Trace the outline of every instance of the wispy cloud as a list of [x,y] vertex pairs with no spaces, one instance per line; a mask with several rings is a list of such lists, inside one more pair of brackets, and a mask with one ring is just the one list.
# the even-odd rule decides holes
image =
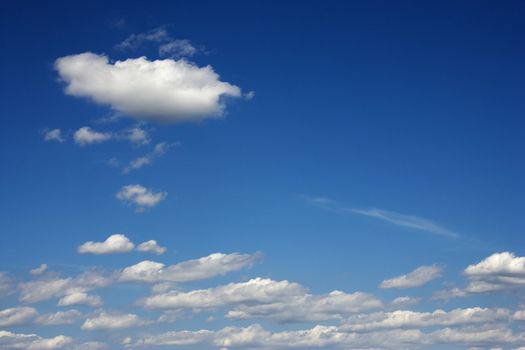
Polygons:
[[306,196],[305,199],[309,202],[325,209],[343,213],[348,213],[357,214],[378,219],[399,226],[411,229],[453,238],[460,238],[459,234],[448,229],[428,219],[412,215],[408,215],[390,211],[374,208],[362,209],[343,206],[338,202],[332,199],[324,197],[310,197]]

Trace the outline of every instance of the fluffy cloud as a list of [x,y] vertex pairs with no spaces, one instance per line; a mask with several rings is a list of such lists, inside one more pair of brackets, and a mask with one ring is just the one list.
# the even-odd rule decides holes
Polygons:
[[36,317],[38,313],[35,308],[29,307],[13,307],[15,308],[10,308],[0,311],[0,327],[5,327],[25,324]]
[[421,266],[416,269],[410,273],[382,281],[379,288],[409,288],[418,287],[423,285],[441,276],[442,268],[436,265],[430,266]]
[[146,323],[137,316],[138,315],[132,314],[122,314],[101,312],[97,315],[93,317],[86,319],[81,328],[84,330],[107,330],[120,329],[133,327],[140,326]]
[[69,290],[66,295],[59,300],[58,304],[59,306],[82,305],[87,305],[93,307],[99,307],[102,305],[102,301],[100,297],[95,295],[89,295],[85,292],[81,290],[80,291],[76,290]]
[[121,234],[113,234],[107,238],[104,242],[96,242],[90,241],[86,242],[78,247],[77,251],[80,253],[103,254],[124,253],[133,250],[134,245],[125,235]]
[[144,57],[112,62],[105,56],[87,52],[81,54],[62,57],[56,60],[55,67],[60,77],[66,84],[65,93],[73,96],[90,98],[97,104],[108,105],[115,110],[138,119],[170,123],[185,121],[198,121],[210,117],[220,117],[224,111],[224,97],[241,97],[241,91],[237,86],[221,81],[211,66],[199,67],[189,61],[168,59],[151,61]]
[[83,146],[91,144],[101,143],[107,141],[111,138],[111,134],[106,132],[99,132],[94,130],[87,126],[79,128],[74,134],[73,137],[75,142],[79,145]]
[[34,269],[30,270],[30,273],[35,276],[43,274],[47,269],[48,267],[48,265],[44,263],[45,264],[42,264],[38,267]]
[[80,311],[72,309],[74,310],[61,311],[54,313],[45,314],[38,317],[35,322],[42,325],[56,325],[71,324],[75,322],[82,314]]
[[498,292],[521,287],[525,287],[525,257],[518,257],[509,252],[502,252],[500,253],[495,253],[475,264],[470,265],[463,271],[463,275],[467,277],[468,281],[467,286],[460,288],[456,287],[451,289],[438,291],[434,293],[434,299],[446,299],[458,297],[464,297],[472,294]]
[[136,249],[137,251],[146,252],[151,252],[157,255],[161,255],[165,253],[167,249],[167,248],[163,247],[159,245],[158,244],[156,240],[149,240],[138,245]]
[[67,336],[61,335],[51,338],[43,338],[34,334],[18,334],[7,331],[0,331],[0,349],[12,350],[16,349],[35,350],[60,349],[72,343],[73,339]]
[[66,141],[65,140],[60,129],[56,128],[58,129],[54,129],[50,130],[46,129],[43,131],[43,136],[45,141],[56,141],[61,143]]
[[474,308],[456,309],[447,312],[443,310],[438,310],[431,312],[418,312],[406,310],[398,310],[391,312],[379,312],[366,315],[361,315],[351,316],[347,321],[343,328],[347,330],[360,332],[365,331],[398,328],[418,328],[438,326],[450,326],[463,324],[495,322],[497,321],[508,320],[511,314],[509,310],[505,309],[495,309],[475,307]]
[[116,195],[117,199],[129,204],[135,206],[137,211],[141,212],[148,208],[154,207],[167,197],[167,192],[155,192],[140,185],[136,184],[137,185],[128,185],[123,187]]
[[151,261],[143,261],[139,263],[125,268],[120,275],[120,281],[143,282],[153,283],[162,281],[181,282],[192,281],[205,279],[235,271],[252,266],[260,257],[260,254],[245,254],[235,253],[229,254],[215,253],[202,258],[190,260],[166,267],[164,264]]

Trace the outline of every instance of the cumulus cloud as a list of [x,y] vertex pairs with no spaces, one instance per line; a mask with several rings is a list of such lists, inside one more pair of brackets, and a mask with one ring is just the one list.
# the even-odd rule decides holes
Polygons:
[[134,185],[128,185],[123,187],[116,195],[117,199],[134,206],[138,212],[144,211],[145,209],[154,207],[167,197],[167,192],[156,192],[141,185],[136,184]]
[[410,273],[382,281],[379,288],[412,288],[421,286],[435,279],[440,277],[442,272],[442,267],[435,265],[429,266],[421,266],[416,269]]
[[236,253],[229,254],[215,253],[202,258],[185,261],[171,266],[166,266],[161,263],[150,261],[143,261],[137,264],[124,268],[121,273],[120,280],[130,282],[143,282],[154,283],[163,281],[172,282],[185,282],[205,279],[235,271],[252,266],[260,257],[258,253],[253,255]]
[[82,313],[77,310],[74,309],[66,311],[60,311],[58,312],[45,314],[38,317],[35,322],[42,325],[57,325],[72,324],[76,322],[78,318],[82,317]]
[[102,305],[102,301],[100,297],[96,295],[90,295],[85,292],[81,290],[68,290],[66,295],[59,300],[58,305],[60,306],[83,305],[87,305],[93,307],[99,307]]
[[77,97],[86,97],[98,104],[110,106],[114,110],[137,119],[169,123],[188,121],[198,121],[208,118],[216,118],[222,116],[225,108],[224,97],[241,97],[241,90],[236,86],[219,80],[219,76],[211,66],[199,67],[189,61],[168,59],[151,61],[144,57],[112,62],[105,56],[88,52],[80,54],[62,57],[56,60],[55,67],[60,77],[66,84],[65,93]]
[[19,334],[0,330],[0,349],[12,350],[17,349],[34,350],[61,349],[73,342],[73,338],[63,335],[59,335],[52,338],[43,338],[34,334]]
[[137,145],[145,145],[149,143],[150,141],[150,137],[148,131],[145,130],[139,127],[134,127],[132,128],[126,129],[120,132],[117,136],[117,138],[128,140],[130,142]]
[[48,265],[44,263],[45,264],[42,264],[38,267],[34,269],[30,270],[30,273],[35,276],[43,274],[47,269],[48,267]]
[[158,244],[156,240],[149,240],[138,245],[136,249],[137,251],[146,252],[151,252],[157,255],[161,255],[164,254],[167,249],[167,248],[163,247],[159,245]]
[[96,242],[90,241],[86,242],[78,247],[77,251],[80,253],[103,254],[123,253],[131,251],[134,247],[134,245],[125,235],[121,234],[113,234],[107,238],[104,242]]
[[123,314],[113,313],[101,312],[93,317],[88,318],[81,327],[81,329],[86,330],[110,330],[127,328],[140,326],[146,323],[142,320],[137,315],[133,314]]
[[91,127],[85,126],[80,128],[74,133],[73,137],[75,142],[79,145],[83,146],[91,144],[101,143],[111,139],[111,134],[106,132],[100,132],[93,130]]
[[516,288],[521,288],[525,287],[525,257],[519,257],[510,252],[502,252],[492,254],[478,263],[470,265],[463,271],[463,275],[467,277],[468,283],[462,288],[456,287],[435,292],[433,297],[436,299],[447,299],[459,297],[464,297],[473,294],[498,292],[505,291]]
[[56,128],[57,129],[50,129],[52,130],[46,129],[44,129],[43,132],[43,136],[45,141],[54,141],[61,142],[59,143],[65,142],[65,138],[64,138],[60,129]]
[[29,307],[14,307],[0,311],[0,327],[6,327],[25,324],[36,317],[38,313],[35,308]]

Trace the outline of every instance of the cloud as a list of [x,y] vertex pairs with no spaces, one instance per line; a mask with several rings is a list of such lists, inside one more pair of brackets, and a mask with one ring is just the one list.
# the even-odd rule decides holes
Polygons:
[[382,281],[379,288],[412,288],[421,286],[435,279],[440,277],[442,272],[442,267],[435,265],[429,266],[421,266],[416,269],[410,273]]
[[89,295],[85,292],[81,290],[69,290],[66,295],[59,300],[58,305],[60,306],[83,305],[87,305],[93,307],[99,307],[102,305],[102,301],[100,297],[95,295]]
[[150,261],[143,261],[137,264],[124,268],[120,275],[120,280],[126,282],[142,282],[155,283],[164,281],[173,282],[185,282],[205,279],[235,271],[252,266],[256,261],[260,259],[260,254],[258,253],[252,255],[248,254],[232,253],[233,254],[214,253],[202,258],[185,261],[171,266],[166,266],[161,263]]
[[61,311],[54,313],[45,314],[38,317],[35,322],[42,325],[58,325],[71,324],[75,323],[78,318],[82,316],[82,313],[77,310],[74,309],[66,311]]
[[45,264],[42,264],[38,267],[34,269],[30,270],[30,273],[35,276],[43,274],[47,269],[48,267],[48,265],[44,263]]
[[43,130],[43,134],[45,142],[46,141],[56,141],[61,143],[66,141],[62,135],[61,130],[57,128],[58,129],[51,129],[53,130],[45,129]]
[[86,97],[101,105],[108,105],[114,110],[140,120],[170,123],[189,121],[198,121],[208,118],[216,118],[222,116],[225,108],[224,97],[240,97],[242,93],[239,87],[219,80],[219,76],[211,66],[199,67],[189,61],[168,59],[151,61],[144,57],[112,62],[105,56],[88,52],[80,54],[62,57],[56,60],[55,67],[60,77],[66,84],[65,93],[77,97]]
[[396,306],[403,306],[416,304],[420,302],[421,300],[422,299],[417,297],[401,296],[403,297],[398,297],[394,299],[391,303],[391,305]]
[[475,308],[455,309],[448,312],[440,309],[430,312],[420,312],[405,310],[398,310],[391,312],[379,312],[366,315],[361,315],[351,316],[344,325],[342,329],[359,332],[397,328],[418,328],[442,326],[453,326],[463,324],[481,323],[494,322],[508,320],[511,315],[510,311],[506,309],[497,309],[474,307]]
[[156,144],[152,151],[143,156],[137,158],[131,161],[127,166],[123,168],[122,172],[125,174],[129,173],[130,171],[139,169],[146,165],[150,165],[154,159],[163,155],[167,152],[168,149],[178,144],[179,143],[173,143],[171,144],[164,142]]
[[188,39],[173,39],[168,33],[165,28],[160,27],[144,33],[132,34],[127,38],[116,46],[115,48],[119,50],[135,50],[148,43],[152,43],[159,44],[158,52],[159,56],[164,57],[168,56],[173,58],[188,57],[195,55],[198,51],[191,43]]
[[458,234],[447,229],[427,219],[415,216],[407,215],[379,209],[372,208],[364,210],[358,209],[346,209],[349,211],[358,214],[375,218],[392,223],[392,224],[400,226],[431,233],[438,235],[447,236],[453,238],[459,238]]
[[13,293],[14,291],[12,278],[5,272],[0,272],[0,298],[3,298]]
[[111,134],[106,132],[99,132],[94,130],[87,126],[79,128],[73,135],[74,140],[78,145],[83,146],[92,144],[101,143],[111,139]]
[[35,318],[38,314],[35,308],[29,307],[14,307],[0,311],[0,327],[7,327],[11,326],[27,324],[31,320]]
[[19,300],[25,303],[33,303],[53,298],[62,297],[69,294],[80,291],[85,292],[94,289],[108,286],[114,282],[114,279],[110,276],[105,276],[96,271],[88,271],[73,278],[71,277],[64,278],[52,277],[27,282],[23,282],[18,285],[20,292]]
[[135,206],[138,212],[144,211],[146,208],[150,208],[155,206],[167,197],[167,192],[155,192],[140,185],[136,184],[134,185],[128,185],[123,187],[116,195],[117,199],[129,204]]
[[113,234],[107,238],[104,242],[96,242],[90,241],[86,242],[78,247],[77,251],[80,253],[103,254],[125,253],[134,249],[134,245],[125,235],[121,234]]
[[0,349],[12,350],[16,349],[33,350],[61,349],[73,342],[73,338],[63,335],[59,335],[52,338],[43,338],[34,334],[18,334],[7,331],[0,330]]
[[139,145],[145,145],[149,143],[150,139],[149,135],[147,131],[139,127],[132,127],[134,128],[127,129],[120,132],[117,138],[119,138],[127,140],[132,143]]
[[137,316],[138,315],[132,314],[124,314],[112,313],[100,312],[99,314],[86,320],[81,327],[81,329],[86,330],[108,330],[121,329],[140,326],[146,323]]
[[164,254],[167,249],[167,248],[159,246],[156,240],[149,240],[138,245],[136,249],[137,251],[146,252],[151,252],[157,255],[161,255]]
[[447,299],[459,297],[464,297],[472,294],[491,293],[505,291],[512,289],[525,287],[525,257],[517,257],[514,253],[508,252],[501,252],[492,254],[478,263],[470,265],[463,271],[463,275],[467,277],[468,282],[466,286],[461,288],[456,287],[435,292],[433,296],[434,299]]

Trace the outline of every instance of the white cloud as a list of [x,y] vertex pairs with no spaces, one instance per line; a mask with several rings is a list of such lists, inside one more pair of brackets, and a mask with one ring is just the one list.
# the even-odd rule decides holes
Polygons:
[[48,267],[48,265],[44,263],[45,264],[42,264],[38,267],[34,269],[30,270],[30,273],[35,276],[43,274],[47,269]]
[[166,248],[159,245],[158,244],[156,240],[149,240],[138,245],[136,249],[137,250],[143,252],[151,252],[157,255],[161,255],[164,254],[167,249]]
[[150,139],[149,135],[147,131],[139,127],[132,127],[134,128],[127,129],[121,132],[118,137],[129,141],[132,143],[139,145],[145,145],[149,143]]
[[459,238],[458,234],[447,229],[427,219],[415,216],[402,214],[390,211],[373,208],[364,210],[360,209],[345,209],[345,210],[358,214],[376,218],[400,226],[422,231],[454,238]]
[[54,313],[45,314],[40,316],[36,319],[36,324],[47,325],[56,325],[73,324],[82,314],[80,311],[72,309],[67,311],[61,311]]
[[0,272],[0,298],[3,298],[13,293],[14,291],[12,278],[5,272]]
[[61,78],[66,84],[65,93],[77,97],[88,97],[98,104],[111,106],[115,110],[137,119],[170,123],[186,121],[198,121],[208,118],[219,118],[224,112],[224,97],[241,97],[241,91],[237,86],[221,81],[211,66],[199,67],[189,61],[168,59],[151,61],[144,57],[111,63],[107,56],[87,53],[62,57],[56,60],[55,67]]
[[81,327],[81,329],[86,330],[108,330],[121,329],[125,328],[136,327],[146,323],[137,316],[138,315],[132,314],[123,314],[100,312],[99,314],[93,317],[87,319]]
[[119,44],[115,46],[116,49],[121,50],[135,50],[145,43],[148,42],[152,42],[157,43],[170,40],[170,37],[168,33],[164,28],[160,27],[147,32],[146,33],[132,34]]
[[382,281],[379,288],[412,288],[421,286],[435,279],[440,277],[442,272],[442,267],[435,265],[429,266],[421,266],[416,269],[410,273]]
[[25,303],[33,303],[54,298],[61,297],[79,291],[85,292],[97,288],[105,287],[111,284],[114,280],[112,276],[107,277],[96,271],[89,271],[73,278],[71,277],[64,278],[52,277],[27,282],[23,282],[19,284],[20,295],[19,300]]
[[58,129],[54,129],[50,130],[46,129],[43,131],[44,140],[47,141],[56,141],[61,143],[66,141],[65,140],[60,129],[56,128]]
[[260,257],[260,254],[243,254],[235,253],[229,254],[215,253],[202,258],[190,260],[166,267],[164,264],[151,261],[143,261],[139,263],[125,268],[120,275],[120,281],[143,282],[155,283],[163,281],[174,282],[185,282],[205,279],[235,271],[252,266]]
[[176,58],[185,57],[190,57],[197,53],[198,50],[193,46],[189,40],[185,39],[174,39],[163,44],[159,46],[159,54],[160,56]]
[[403,297],[398,297],[394,299],[391,303],[394,306],[403,306],[416,304],[420,302],[421,300],[422,299],[417,297],[401,296]]
[[73,339],[67,336],[59,335],[52,338],[43,338],[34,334],[18,334],[7,331],[0,330],[0,349],[12,350],[16,349],[35,350],[60,349],[72,343]]
[[140,185],[136,184],[134,185],[128,185],[123,187],[116,195],[117,199],[129,204],[135,206],[137,211],[141,212],[148,208],[154,207],[167,197],[167,192],[155,192]]
[[78,145],[84,146],[86,145],[105,142],[111,138],[111,134],[106,132],[98,132],[87,126],[79,128],[74,134],[73,137],[75,141]]
[[14,307],[6,309],[0,311],[0,327],[7,327],[17,325],[27,324],[31,320],[35,318],[38,314],[35,308],[29,307]]
[[59,300],[58,305],[60,306],[83,305],[87,305],[93,307],[99,307],[102,305],[102,301],[100,297],[96,295],[90,295],[85,292],[81,290],[68,290],[66,295]]
[[361,315],[351,316],[347,321],[343,327],[346,330],[361,332],[366,331],[396,328],[417,328],[441,326],[451,326],[465,324],[495,322],[509,319],[511,313],[506,309],[495,309],[475,307],[473,308],[455,309],[448,312],[440,309],[432,312],[418,312],[406,310],[398,310],[391,312],[379,312],[366,315]]
[[174,143],[170,144],[165,142],[161,142],[156,145],[152,151],[143,156],[137,158],[131,161],[127,166],[123,168],[122,172],[125,174],[129,173],[130,171],[139,169],[146,165],[150,165],[154,159],[161,156],[166,153],[169,148],[179,143]]
[[104,242],[98,242],[88,241],[81,245],[77,249],[79,253],[103,254],[124,253],[133,250],[134,245],[125,235],[121,234],[113,234],[107,238]]

